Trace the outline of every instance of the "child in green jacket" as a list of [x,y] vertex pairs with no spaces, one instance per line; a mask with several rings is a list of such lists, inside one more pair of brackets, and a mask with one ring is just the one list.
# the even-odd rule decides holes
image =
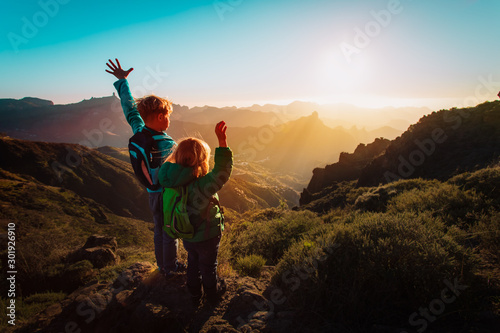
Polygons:
[[196,138],[187,138],[180,142],[173,153],[160,169],[159,174],[159,181],[164,188],[186,186],[188,190],[187,208],[191,223],[197,227],[193,239],[183,239],[184,246],[188,254],[187,281],[188,289],[196,302],[202,297],[202,288],[208,300],[214,302],[225,290],[225,282],[217,276],[217,257],[223,226],[223,217],[219,207],[213,203],[217,197],[217,193],[229,179],[232,170],[233,162],[232,152],[227,145],[226,127],[225,122],[219,122],[216,126],[215,131],[220,145],[215,152],[213,169],[209,172],[210,148],[206,142]]

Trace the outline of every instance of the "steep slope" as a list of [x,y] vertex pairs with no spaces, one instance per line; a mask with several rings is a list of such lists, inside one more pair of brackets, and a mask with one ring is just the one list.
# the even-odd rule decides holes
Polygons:
[[[5,171],[0,178],[13,179],[18,176],[37,183],[64,188],[73,191],[83,197],[89,198],[104,206],[117,215],[151,221],[147,193],[137,180],[131,169],[127,150],[108,147],[92,149],[79,145],[35,142],[2,137],[0,141],[0,169]],[[239,212],[243,212],[249,209],[257,209],[280,206],[282,201],[291,207],[298,204],[298,189],[302,186],[301,182],[281,173],[272,175],[271,171],[255,163],[244,163],[237,160],[234,174],[230,182],[226,185],[221,193],[221,201],[223,205]]]
[[257,163],[235,161],[233,172],[230,180],[219,193],[221,202],[224,206],[240,212],[265,208],[285,206],[291,208],[298,205],[299,201],[299,196],[297,188],[303,185],[297,180],[290,176],[286,177],[282,174],[277,172],[273,172]]
[[18,175],[31,181],[70,190],[82,197],[89,198],[105,206],[113,213],[121,216],[130,217],[146,220],[150,220],[150,215],[148,204],[147,194],[136,179],[129,164],[125,162],[107,156],[92,149],[79,145],[35,142],[2,137],[0,141],[0,168],[14,175]]
[[306,205],[314,199],[312,194],[320,192],[324,189],[334,185],[339,182],[357,180],[360,176],[364,167],[366,167],[374,158],[382,153],[389,145],[391,141],[381,138],[368,145],[360,144],[352,154],[344,153],[340,154],[339,162],[329,165],[324,168],[317,168],[313,170],[313,175],[307,187],[302,192],[300,200],[300,205]]
[[481,104],[472,108],[443,110],[424,116],[399,137],[389,142],[385,140],[379,140],[365,147],[360,145],[353,154],[341,154],[339,163],[333,164],[321,169],[315,169],[313,177],[301,197],[301,204],[306,204],[318,196],[312,195],[344,181],[356,181],[357,187],[370,186],[375,186],[401,179],[408,179],[419,178],[445,180],[459,173],[483,168],[497,161],[500,155],[500,100]]
[[[72,191],[61,187],[45,185],[29,176],[19,175],[0,169],[0,241],[2,258],[6,258],[7,240],[7,225],[15,225],[16,243],[16,275],[17,293],[19,297],[25,297],[33,293],[54,290],[73,291],[93,277],[92,266],[71,266],[66,259],[68,254],[84,241],[89,236],[95,233],[111,235],[116,238],[120,247],[145,247],[144,255],[153,249],[152,225],[141,220],[116,215],[106,207],[87,197],[83,197]],[[0,286],[5,288],[7,281],[3,279]]]
[[398,179],[419,178],[445,180],[461,172],[479,169],[493,163],[500,155],[500,100],[481,104],[471,108],[443,110],[424,116],[419,122],[412,126],[400,137],[394,140],[386,150],[384,154],[374,159],[363,171],[358,182],[358,186],[373,186]]

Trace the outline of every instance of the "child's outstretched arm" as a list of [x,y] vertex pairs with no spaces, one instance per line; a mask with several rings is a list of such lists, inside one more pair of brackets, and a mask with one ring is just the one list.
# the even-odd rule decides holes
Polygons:
[[126,79],[133,70],[133,67],[127,70],[123,70],[119,61],[115,58],[116,64],[111,60],[108,60],[108,63],[106,63],[110,70],[104,70],[114,76],[119,80],[114,83],[114,85],[118,92],[121,102],[122,108],[124,112],[125,118],[132,128],[134,134],[142,130],[145,124],[138,111],[136,107],[135,101],[131,93],[128,83]]
[[219,147],[215,149],[214,164],[213,169],[206,175],[198,179],[196,183],[198,187],[199,193],[208,198],[213,195],[222,188],[224,184],[228,181],[232,171],[233,163],[233,155],[231,150],[227,145],[227,137],[226,133],[227,127],[224,121],[220,121],[215,128],[215,133],[219,141]]

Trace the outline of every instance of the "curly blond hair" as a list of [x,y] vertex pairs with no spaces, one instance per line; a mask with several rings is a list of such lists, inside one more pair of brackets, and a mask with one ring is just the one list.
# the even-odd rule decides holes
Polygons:
[[179,142],[174,152],[169,157],[167,161],[180,164],[185,167],[192,167],[194,176],[198,178],[207,174],[209,169],[209,162],[211,150],[208,144],[204,141],[200,139],[192,137],[188,137]]

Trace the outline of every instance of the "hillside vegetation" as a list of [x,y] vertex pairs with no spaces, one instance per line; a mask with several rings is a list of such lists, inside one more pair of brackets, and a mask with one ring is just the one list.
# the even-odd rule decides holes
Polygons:
[[314,170],[312,179],[301,195],[301,204],[304,205],[326,195],[329,187],[337,188],[343,182],[356,181],[356,187],[376,186],[389,183],[401,179],[414,179],[419,178],[445,180],[463,172],[478,170],[498,161],[500,157],[500,100],[481,104],[471,108],[443,110],[422,117],[416,124],[412,125],[399,137],[391,141],[378,139],[368,145],[360,144],[352,154],[342,153],[339,162]]
[[[456,332],[459,327],[465,332],[495,332],[500,326],[500,255],[500,191],[500,166],[492,166],[475,172],[457,175],[446,182],[423,180],[403,180],[378,187],[355,188],[355,183],[346,183],[332,190],[330,197],[323,198],[330,206],[317,200],[297,212],[273,210],[242,216],[242,222],[232,228],[230,238],[232,261],[236,263],[240,257],[257,255],[276,268],[266,295],[278,311],[284,307],[299,310],[300,316],[295,323],[297,332],[331,331],[350,332],[385,332],[381,327],[396,332],[417,330],[433,332]],[[431,309],[434,320],[428,321],[420,309]],[[454,301],[437,303],[440,297],[448,297]],[[462,288],[453,290],[452,285]]]
[[481,104],[470,108],[442,110],[423,117],[398,138],[393,141],[384,154],[376,158],[363,170],[358,182],[358,186],[372,186],[393,181],[397,179],[421,178],[446,180],[454,175],[467,171],[476,170],[486,166],[498,159],[500,155],[500,100]]
[[[19,245],[19,326],[9,330],[18,332],[61,331],[69,320],[77,322],[83,332],[133,332],[146,327],[149,332],[231,332],[246,331],[269,332],[432,332],[436,333],[475,332],[497,333],[500,329],[500,167],[498,160],[499,102],[491,102],[470,109],[439,111],[423,118],[399,138],[390,142],[381,139],[370,145],[360,145],[353,154],[343,154],[339,164],[315,171],[306,196],[302,195],[301,206],[290,210],[296,179],[286,174],[278,175],[260,164],[237,161],[233,179],[221,192],[221,202],[227,199],[226,226],[220,247],[219,272],[228,282],[228,290],[217,305],[212,306],[204,302],[200,306],[189,304],[184,273],[169,281],[160,280],[155,272],[151,225],[117,204],[128,199],[121,197],[111,204],[112,191],[89,196],[82,184],[97,184],[99,191],[110,191],[112,182],[127,182],[128,186],[136,186],[126,162],[80,146],[29,142],[7,138],[0,139],[2,157],[0,168],[0,222],[5,234],[7,223],[16,222]],[[428,137],[441,139],[444,132],[450,138],[442,142],[447,150],[436,150],[409,176],[379,181],[385,172],[398,171],[401,156],[411,152]],[[94,234],[116,237],[107,250],[115,254],[107,264],[79,259],[75,253],[82,252]],[[67,167],[68,180],[61,183],[49,168],[52,158],[62,164],[69,146],[83,161],[80,167]],[[100,313],[87,324],[77,313],[81,300],[94,299],[104,293],[111,301],[95,304]],[[444,126],[458,124],[458,114],[462,117],[459,132]],[[314,117],[306,117],[294,125],[317,122]],[[103,149],[104,153],[122,156],[115,149]],[[117,287],[125,277],[129,282],[124,290]],[[180,258],[185,261],[186,254],[181,245]],[[439,137],[435,128],[444,130]]]
[[[500,274],[499,270],[500,218],[499,206],[500,166],[493,166],[473,172],[457,175],[446,182],[417,179],[400,181],[378,187],[355,188],[354,183],[346,183],[342,192],[343,204],[320,214],[307,209],[292,211],[283,207],[249,211],[243,214],[229,213],[220,256],[220,274],[230,281],[230,289],[216,309],[211,322],[234,332],[243,326],[265,332],[283,331],[300,332],[334,331],[345,332],[373,332],[425,330],[429,332],[456,332],[459,327],[467,332],[494,332],[500,326]],[[28,261],[22,286],[32,286],[32,273],[37,275],[37,289],[26,289],[25,313],[36,312],[33,305],[58,303],[74,288],[94,280],[111,281],[133,261],[153,261],[151,231],[144,228],[145,223],[116,216],[101,208],[108,221],[101,224],[92,214],[92,201],[82,201],[72,192],[42,185],[31,185],[19,180],[2,180],[2,207],[12,207],[2,211],[2,221],[15,219],[19,227],[22,250]],[[69,264],[62,260],[64,254],[78,246],[91,233],[111,234],[117,237],[121,263],[100,269],[84,262]],[[244,275],[258,277],[260,294],[246,302],[239,286]],[[144,289],[141,297],[169,311],[175,310],[169,295],[164,301],[157,300]],[[105,315],[92,323],[93,330],[111,323]],[[152,332],[161,332],[162,326],[152,316],[148,324]],[[179,288],[186,282],[181,278],[171,281],[167,288]],[[428,321],[420,309],[431,309],[435,320]],[[265,311],[264,319],[259,321],[253,317],[257,311]],[[170,326],[173,332],[182,332],[187,326]],[[125,319],[131,327],[138,327],[134,318]],[[441,297],[445,300],[442,311],[436,304]],[[193,311],[197,309],[183,306],[181,311]],[[27,215],[17,216],[19,210],[19,206]],[[179,323],[186,322],[181,317],[173,321]],[[25,200],[28,191],[34,199]],[[284,321],[284,313],[293,313]],[[206,317],[205,309],[198,313]],[[125,327],[122,332],[134,332]],[[202,320],[195,315],[192,320]]]

